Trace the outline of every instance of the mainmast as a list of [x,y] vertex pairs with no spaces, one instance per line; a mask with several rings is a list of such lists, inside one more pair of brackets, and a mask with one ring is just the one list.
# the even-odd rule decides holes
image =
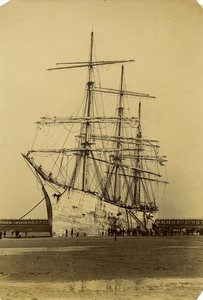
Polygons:
[[[139,100],[138,115],[138,119],[137,136],[136,134],[137,139],[141,142],[138,143],[136,157],[136,163],[135,167],[137,170],[141,167],[140,164],[140,158],[141,144],[142,136],[141,119],[141,100]],[[137,206],[141,205],[140,204],[140,190],[141,186],[140,177],[140,173],[139,171],[135,171],[135,177],[134,194],[134,204]]]
[[[85,125],[85,130],[84,134],[85,138],[83,145],[83,148],[87,151],[83,151],[82,154],[83,155],[84,155],[83,165],[82,186],[82,190],[85,191],[87,190],[87,179],[88,167],[87,169],[88,163],[88,159],[89,153],[91,146],[90,141],[91,127],[91,123],[87,120],[86,124]],[[86,110],[85,115],[88,119],[91,115],[92,97],[92,89],[94,82],[93,84],[92,78],[93,68],[92,64],[93,46],[93,32],[91,32],[91,37],[90,54],[88,72],[87,92],[86,105]]]
[[123,137],[122,132],[122,123],[124,106],[123,105],[123,89],[124,71],[124,65],[122,65],[121,72],[120,91],[119,100],[118,111],[118,115],[117,138],[118,136],[117,145],[117,150],[120,150],[120,151],[117,151],[117,154],[114,159],[115,161],[115,176],[114,195],[114,201],[116,202],[120,200],[120,187],[121,189],[120,181],[120,177],[119,172],[120,166],[119,166],[121,162],[121,138]]

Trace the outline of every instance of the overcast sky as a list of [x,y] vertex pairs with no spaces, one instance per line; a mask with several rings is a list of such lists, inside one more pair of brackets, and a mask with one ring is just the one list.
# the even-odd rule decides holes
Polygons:
[[[151,138],[159,140],[163,154],[168,156],[167,172],[170,183],[167,187],[165,200],[161,206],[160,217],[203,218],[203,74],[203,9],[193,0],[116,0],[112,1],[68,0],[13,0],[0,7],[0,154],[0,218],[19,218],[42,199],[40,188],[20,154],[31,147],[36,129],[35,123],[42,115],[70,115],[75,109],[75,103],[81,100],[86,77],[81,75],[76,71],[71,75],[70,71],[48,72],[46,69],[55,65],[57,61],[85,61],[88,57],[91,30],[94,29],[97,59],[135,59],[135,62],[126,69],[126,78],[128,89],[152,94],[157,97],[152,107],[149,132]],[[29,217],[46,217],[44,202]],[[117,77],[114,83],[119,83]]]

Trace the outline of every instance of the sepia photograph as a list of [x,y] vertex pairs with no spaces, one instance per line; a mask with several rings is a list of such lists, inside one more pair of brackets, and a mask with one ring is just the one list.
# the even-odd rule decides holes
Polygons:
[[203,300],[203,134],[203,1],[196,0],[8,0],[0,0],[0,192],[0,300],[187,300]]

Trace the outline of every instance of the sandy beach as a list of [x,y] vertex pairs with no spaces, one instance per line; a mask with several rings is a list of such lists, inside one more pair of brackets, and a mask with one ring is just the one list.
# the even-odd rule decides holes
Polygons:
[[29,300],[86,299],[155,299],[162,300],[183,299],[187,300],[197,299],[203,289],[203,236],[195,236],[155,237],[119,237],[115,242],[113,237],[72,237],[64,238],[5,238],[0,241],[0,300],[20,299]]

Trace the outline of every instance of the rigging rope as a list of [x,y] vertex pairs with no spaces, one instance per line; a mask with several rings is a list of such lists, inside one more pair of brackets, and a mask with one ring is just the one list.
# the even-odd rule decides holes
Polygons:
[[[20,221],[21,220],[31,212],[45,200],[45,197],[43,197],[35,206],[22,216],[16,220],[15,221]],[[3,230],[10,227],[10,226],[15,225],[15,223],[14,221],[14,224],[10,224],[0,229]]]
[[36,129],[33,143],[31,147],[32,150],[34,147],[35,142],[37,137],[38,131],[40,128],[39,124]]

